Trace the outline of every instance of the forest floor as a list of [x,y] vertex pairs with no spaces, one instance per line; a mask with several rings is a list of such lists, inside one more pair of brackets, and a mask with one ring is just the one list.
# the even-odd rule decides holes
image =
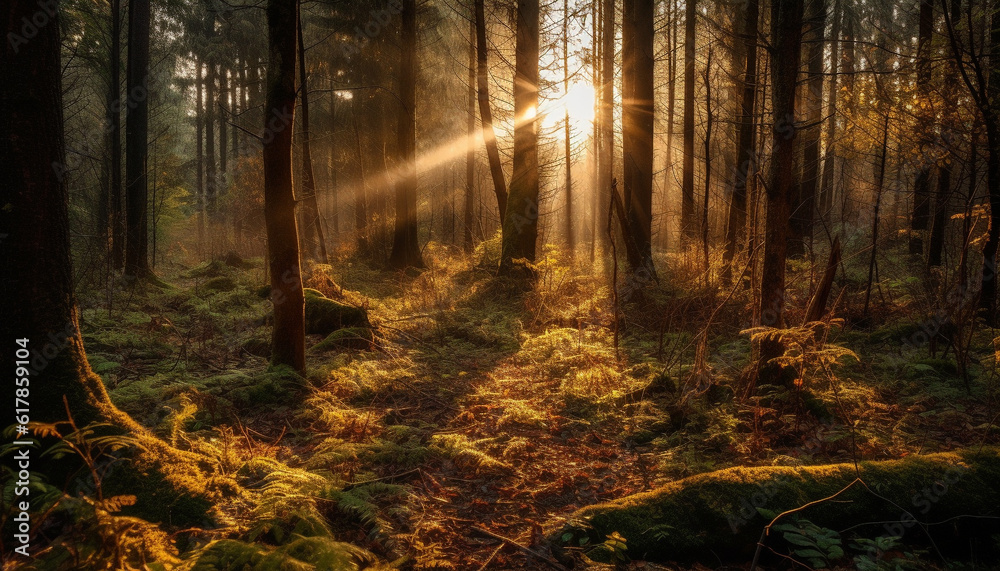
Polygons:
[[[206,536],[281,541],[272,524],[294,510],[314,510],[332,529],[334,536],[416,569],[549,568],[541,539],[578,508],[653,488],[687,476],[730,466],[803,465],[894,458],[1000,441],[995,423],[998,388],[990,328],[969,331],[969,391],[959,373],[953,353],[933,356],[921,332],[930,324],[961,318],[962,308],[933,301],[947,299],[887,260],[867,315],[861,311],[865,270],[848,265],[835,290],[835,317],[826,346],[803,345],[795,357],[801,381],[790,387],[759,386],[754,398],[741,399],[740,373],[749,361],[752,300],[746,288],[705,287],[690,265],[674,257],[656,260],[662,279],[626,301],[616,332],[611,292],[604,274],[575,269],[553,251],[540,261],[538,287],[530,293],[513,292],[493,277],[489,263],[473,264],[454,251],[431,244],[423,253],[430,269],[414,274],[389,273],[344,254],[331,267],[315,266],[305,284],[331,298],[367,308],[378,335],[372,349],[309,350],[307,383],[266,371],[269,302],[258,295],[266,280],[261,260],[164,266],[156,270],[171,288],[81,294],[81,325],[92,366],[105,379],[114,403],[176,446],[209,456],[252,490],[248,472],[275,484],[278,471],[305,482],[298,505],[289,495],[253,506],[216,506],[229,522]],[[789,274],[789,323],[799,319],[819,271],[802,263]],[[495,256],[488,241],[476,252],[479,260]],[[632,568],[672,568],[637,562]],[[277,495],[274,484],[258,490]],[[311,335],[309,348],[324,339]],[[703,564],[719,563],[708,553]]]

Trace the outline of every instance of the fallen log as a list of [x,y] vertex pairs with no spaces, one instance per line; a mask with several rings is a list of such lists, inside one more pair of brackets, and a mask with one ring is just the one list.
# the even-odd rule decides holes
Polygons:
[[[794,514],[825,528],[872,537],[887,535],[904,537],[904,541],[927,542],[939,547],[960,539],[968,548],[970,535],[995,533],[1000,527],[1000,457],[995,447],[910,457],[900,460],[866,462],[843,464],[797,467],[736,467],[689,477],[647,492],[580,509],[548,538],[554,555],[568,561],[572,551],[584,550],[589,558],[600,561],[611,561],[617,554],[602,543],[615,532],[625,539],[628,557],[634,560],[717,563],[721,560],[748,562],[754,555],[764,527],[771,521],[759,512],[779,514],[833,495],[837,498],[807,506]],[[780,548],[782,534],[773,532],[762,543]],[[860,477],[861,482],[843,490]]]

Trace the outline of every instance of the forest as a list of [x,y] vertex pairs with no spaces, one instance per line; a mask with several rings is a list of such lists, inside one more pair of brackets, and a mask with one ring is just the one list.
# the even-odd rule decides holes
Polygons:
[[997,259],[1000,242],[1000,0],[4,0],[5,30],[0,86],[0,228],[3,366],[14,371],[0,425],[0,559],[4,570],[119,570],[856,569],[860,571],[1000,569],[1000,346]]

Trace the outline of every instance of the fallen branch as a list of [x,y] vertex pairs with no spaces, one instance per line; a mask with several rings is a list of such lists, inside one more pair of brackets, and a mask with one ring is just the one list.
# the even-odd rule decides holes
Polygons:
[[501,541],[511,545],[532,556],[546,563],[552,567],[564,571],[568,571],[567,568],[550,557],[546,555],[519,543],[510,538],[503,536],[477,526],[470,527],[474,531]]

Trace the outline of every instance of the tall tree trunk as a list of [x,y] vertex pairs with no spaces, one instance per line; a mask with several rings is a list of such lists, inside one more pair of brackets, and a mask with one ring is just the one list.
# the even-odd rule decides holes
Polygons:
[[[853,117],[856,107],[855,81],[857,49],[855,43],[854,23],[855,15],[851,8],[853,0],[841,0],[844,4],[842,12],[844,35],[841,63],[843,64],[842,83],[843,87],[840,91],[846,95],[844,115],[848,117]],[[831,194],[839,199],[840,222],[846,221],[848,215],[847,207],[850,194],[849,186],[842,182],[852,180],[854,175],[854,160],[849,152],[841,161],[841,182],[838,194],[835,187]]]
[[826,116],[825,143],[825,148],[818,204],[818,213],[821,218],[826,218],[832,206],[834,173],[836,164],[836,127],[837,101],[839,88],[838,81],[838,74],[840,58],[840,30],[842,15],[842,0],[835,0],[830,41],[831,51],[831,69],[829,84]]
[[772,154],[768,184],[766,188],[767,201],[764,249],[760,301],[761,324],[778,328],[783,324],[786,254],[789,213],[789,196],[795,184],[794,156],[796,129],[789,119],[795,116],[796,86],[800,58],[803,0],[771,3],[771,41],[774,51],[771,56],[772,96],[773,121],[772,128]]
[[701,235],[703,259],[703,268],[706,286],[709,284],[710,276],[709,211],[711,183],[711,140],[714,117],[713,116],[710,75],[713,50],[709,46],[704,74],[706,125],[704,143],[704,164],[705,172],[704,189],[705,187],[701,221]]
[[[796,101],[796,85],[801,55],[803,0],[791,0],[771,3],[771,43],[770,66],[772,85],[772,155],[770,164],[769,183],[765,188],[767,199],[764,244],[758,312],[760,325],[781,328],[784,324],[786,250],[789,231],[790,195],[796,183],[795,161],[796,129],[791,119],[795,117]],[[771,362],[784,351],[780,339],[764,338],[755,346],[750,378],[744,397],[752,396],[758,383],[778,384],[783,382],[782,366]]]
[[219,175],[221,188],[217,189],[221,194],[225,189],[226,174],[228,169],[228,119],[231,119],[231,106],[226,112],[227,106],[226,102],[229,94],[228,69],[223,65],[220,67],[218,100],[216,104],[219,114]]
[[199,254],[201,253],[205,240],[206,191],[204,181],[205,166],[204,147],[204,129],[205,117],[203,93],[204,89],[204,78],[203,71],[204,65],[200,57],[196,56],[195,60],[196,72],[195,80],[196,84],[196,164],[196,191],[197,211],[196,218]]
[[110,55],[110,78],[107,103],[108,139],[109,176],[111,264],[114,269],[121,269],[124,265],[126,235],[124,219],[121,154],[121,109],[122,103],[120,77],[121,59],[121,11],[120,0],[111,0],[112,25]]
[[802,178],[792,204],[791,229],[791,237],[788,253],[790,257],[801,257],[805,253],[807,243],[811,243],[814,221],[815,201],[819,179],[820,139],[822,127],[824,34],[825,18],[825,0],[809,0],[809,13],[803,38],[807,46],[807,81],[804,95],[805,119],[808,126],[802,133],[802,140],[803,151]]
[[592,24],[592,38],[591,81],[595,89],[594,112],[594,119],[592,123],[591,148],[591,180],[592,190],[591,194],[590,245],[590,261],[593,266],[596,259],[597,247],[600,231],[600,212],[601,208],[600,190],[601,124],[600,120],[601,98],[601,88],[602,82],[600,66],[603,57],[601,51],[602,42],[600,25],[602,21],[602,3],[596,0],[591,4]]
[[[938,161],[937,184],[928,256],[928,266],[941,266],[944,246],[949,204],[952,195],[951,184],[953,159],[954,153],[948,147],[945,157]],[[955,134],[952,127],[957,121],[957,95],[955,87],[958,80],[956,64],[950,60],[945,72],[944,93],[944,110],[941,137],[945,145],[949,147],[955,143]],[[961,19],[961,0],[950,0],[951,22]]]
[[[239,114],[242,110],[239,105],[237,89],[238,87],[238,75],[237,68],[230,69],[231,75],[229,83],[229,105],[230,117],[233,123],[236,123]],[[233,170],[236,170],[236,162],[238,158],[238,145],[239,133],[235,125],[231,125],[231,130],[230,145],[231,143],[230,151],[234,164]],[[237,65],[242,67],[242,60],[237,60]]]
[[269,274],[271,283],[271,299],[274,309],[271,364],[291,367],[300,374],[305,375],[304,305],[292,178],[292,123],[294,119],[295,97],[296,20],[298,3],[285,0],[268,0],[267,7],[269,58],[264,124],[265,134],[263,149],[264,181],[264,214],[267,237]]
[[877,262],[877,258],[880,217],[880,210],[884,185],[888,143],[889,113],[886,111],[883,127],[883,138],[880,159],[878,176],[876,184],[875,204],[874,208],[871,244],[866,287],[863,309],[863,315],[868,316],[875,269]]
[[477,53],[477,65],[478,101],[484,141],[487,152],[491,175],[499,212],[502,218],[507,209],[507,188],[494,130],[489,92],[488,57],[484,0],[475,0],[475,18]]
[[[983,113],[988,145],[987,166],[987,183],[990,207],[990,223],[986,242],[983,248],[983,265],[979,305],[981,312],[991,326],[995,326],[997,315],[997,254],[1000,243],[1000,81],[989,81]],[[990,33],[989,68],[990,78],[1000,76],[1000,11],[993,10]]]
[[328,148],[328,159],[329,181],[330,188],[329,193],[330,200],[332,207],[330,211],[330,220],[332,224],[332,231],[335,236],[340,232],[339,220],[340,216],[340,203],[338,181],[338,174],[336,166],[336,151],[337,147],[336,143],[339,139],[336,135],[337,125],[336,108],[337,95],[334,86],[333,78],[329,78],[329,89],[330,95],[329,114],[330,122],[329,129],[332,136]]
[[205,183],[206,209],[209,221],[214,221],[217,215],[217,198],[218,187],[217,182],[215,132],[216,123],[215,100],[216,65],[210,56],[207,60],[207,71],[205,81],[205,162],[205,173],[206,179]]
[[[614,167],[615,149],[614,120],[615,38],[615,0],[602,0],[602,24],[601,103],[599,118],[601,130],[600,137],[601,154],[599,158],[598,188],[600,221],[607,220],[609,215],[608,208],[610,201]],[[603,244],[604,234],[599,232],[598,239]]]
[[474,216],[474,186],[476,146],[475,141],[476,107],[477,56],[476,39],[477,29],[475,16],[470,20],[469,45],[468,99],[467,140],[464,199],[463,206],[463,246],[466,254],[472,254],[474,247],[474,236],[473,232]]
[[934,28],[933,0],[920,0],[916,73],[916,83],[919,107],[916,112],[920,120],[918,140],[921,164],[914,185],[913,201],[910,224],[909,251],[911,255],[923,255],[923,233],[929,228],[931,212],[930,207],[930,183],[934,162],[927,158],[931,152],[934,118],[929,100],[932,76],[931,59],[931,45]]
[[[31,422],[55,422],[67,420],[61,403],[65,396],[75,420],[81,427],[99,417],[99,409],[110,405],[103,383],[89,368],[79,331],[71,265],[67,185],[53,165],[65,165],[60,54],[60,27],[54,10],[47,25],[38,27],[37,35],[16,47],[10,42],[4,43],[0,82],[0,123],[6,131],[0,141],[0,195],[5,207],[0,210],[0,227],[5,234],[2,250],[3,315],[2,328],[10,360],[16,357],[31,374],[18,370],[18,376],[29,378],[31,402],[47,404],[30,408]],[[4,8],[7,32],[17,34],[22,21],[29,21],[40,10],[36,1],[12,0]]]
[[647,279],[655,275],[651,255],[652,185],[654,115],[653,106],[654,89],[653,74],[653,38],[654,0],[625,0],[622,19],[623,105],[622,120],[623,138],[624,204],[628,224],[626,230],[631,236],[626,242],[626,253],[631,270],[634,274],[644,270]]
[[[564,115],[564,150],[565,172],[564,188],[565,196],[565,230],[568,255],[575,256],[575,245],[573,233],[572,196],[571,126],[569,109],[567,105]],[[569,93],[569,60],[568,56],[569,48],[568,38],[570,17],[568,0],[563,0],[563,69],[564,73],[563,82],[564,95]]]
[[686,7],[685,24],[685,77],[684,100],[683,140],[684,154],[682,188],[682,214],[681,219],[682,237],[684,241],[688,242],[697,235],[694,213],[695,206],[694,199],[694,139],[695,76],[696,24],[697,13],[696,8],[697,0],[689,0],[685,2]]
[[415,160],[415,128],[417,26],[416,21],[416,0],[402,0],[401,57],[399,76],[399,94],[400,100],[397,113],[397,168],[400,172],[395,183],[395,216],[392,249],[389,260],[390,265],[395,268],[424,267],[418,241],[417,208],[417,176]]
[[302,140],[301,158],[302,162],[302,200],[304,205],[305,223],[305,234],[303,242],[306,246],[307,254],[315,259],[318,253],[318,260],[324,264],[329,263],[322,223],[316,196],[316,187],[312,160],[309,124],[309,103],[307,73],[300,0],[300,4],[296,23],[300,85]]
[[[673,188],[675,179],[673,154],[675,123],[677,60],[677,51],[678,13],[677,0],[669,0],[668,7],[668,23],[667,27],[668,39],[668,49],[667,106],[665,162],[663,185],[663,204],[668,204],[669,191]],[[658,230],[662,235],[660,242],[663,248],[667,247],[669,233],[665,223],[668,218],[661,215],[662,222],[658,225]],[[758,0],[747,0],[752,3]]]
[[354,200],[355,230],[357,246],[360,251],[366,250],[368,246],[367,232],[368,234],[367,189],[368,184],[364,164],[364,155],[361,139],[359,125],[359,116],[361,104],[359,97],[353,97],[352,102],[352,124],[357,155],[358,181],[356,186]]
[[150,6],[148,2],[132,2],[129,6],[129,43],[127,77],[127,92],[135,104],[127,106],[126,119],[126,224],[127,232],[125,267],[126,276],[143,277],[150,272],[148,260],[147,180],[148,126],[148,100]]
[[743,21],[744,26],[740,34],[746,59],[742,84],[742,95],[738,127],[736,168],[734,172],[731,200],[729,208],[726,243],[724,254],[724,281],[729,282],[731,275],[731,265],[738,247],[743,242],[746,228],[747,190],[747,181],[756,175],[757,159],[755,151],[756,143],[756,132],[755,113],[757,85],[757,33],[759,14],[759,0],[748,0]]
[[539,0],[518,0],[517,13],[514,90],[515,114],[513,170],[503,221],[501,256],[499,274],[506,276],[526,275],[514,261],[523,259],[530,263],[534,263],[538,227],[539,195],[537,114],[539,73]]

